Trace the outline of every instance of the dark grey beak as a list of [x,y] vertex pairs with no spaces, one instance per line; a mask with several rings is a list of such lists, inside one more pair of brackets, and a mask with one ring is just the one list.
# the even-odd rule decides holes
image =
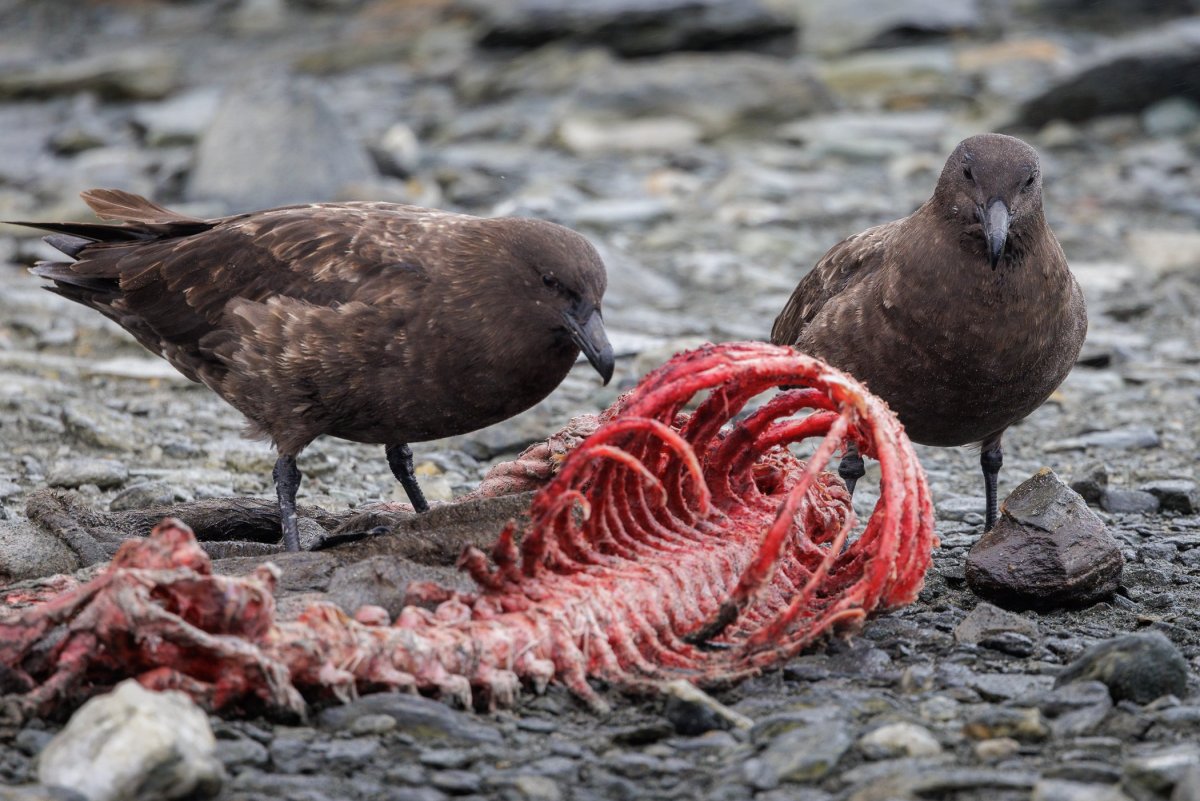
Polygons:
[[990,265],[994,271],[1002,255],[1007,241],[1010,220],[1008,207],[1000,198],[994,198],[989,203],[985,211],[980,214],[981,221],[986,242]]
[[605,385],[609,382],[613,374],[615,361],[613,349],[607,337],[600,311],[594,307],[581,305],[564,313],[563,317],[572,340],[577,345],[593,367],[601,376]]

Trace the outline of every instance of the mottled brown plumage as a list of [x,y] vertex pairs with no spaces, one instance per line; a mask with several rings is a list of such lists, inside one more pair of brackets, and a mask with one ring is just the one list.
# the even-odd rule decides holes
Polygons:
[[[599,315],[606,271],[595,249],[578,234],[549,222],[518,218],[484,219],[410,206],[372,202],[300,205],[206,220],[183,216],[124,191],[92,190],[82,196],[101,218],[121,220],[123,224],[31,223],[58,233],[46,239],[77,261],[39,264],[34,272],[55,282],[49,289],[107,315],[189,378],[209,386],[246,416],[255,432],[270,438],[280,450],[276,481],[299,483],[294,457],[319,435],[387,445],[390,465],[419,510],[425,505],[413,476],[407,443],[464,433],[504,420],[541,400],[562,381],[582,349],[607,382],[613,359]],[[286,486],[281,487],[286,539],[294,547],[287,524]]]
[[[913,441],[941,447],[980,443],[988,497],[987,526],[995,519],[995,476],[1001,464],[1000,443],[1004,430],[1036,409],[1063,380],[1076,360],[1087,329],[1085,303],[1059,244],[1043,217],[1040,164],[1035,150],[1017,138],[986,133],[963,141],[950,155],[931,198],[910,216],[859,233],[834,246],[799,284],[772,328],[772,342],[794,345],[851,373],[884,399],[899,416]],[[857,466],[843,464],[852,483]]]

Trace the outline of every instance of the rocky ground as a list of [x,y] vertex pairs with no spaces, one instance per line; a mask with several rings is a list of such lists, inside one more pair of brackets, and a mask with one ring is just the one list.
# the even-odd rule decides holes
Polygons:
[[[919,602],[766,676],[717,695],[753,724],[705,731],[685,704],[621,698],[606,718],[585,713],[560,689],[493,716],[465,713],[425,700],[376,695],[316,716],[305,726],[214,719],[223,799],[732,798],[876,801],[912,799],[1200,799],[1200,684],[1146,703],[1096,681],[1054,686],[1056,674],[1091,645],[1135,630],[1164,633],[1195,671],[1200,665],[1200,511],[1195,482],[1200,426],[1200,18],[1193,2],[1037,0],[999,4],[806,0],[651,0],[470,2],[355,0],[88,3],[0,1],[0,219],[84,218],[79,189],[119,186],[198,214],[334,197],[415,202],[477,213],[542,215],[579,229],[601,249],[611,274],[604,312],[621,358],[613,385],[602,389],[585,365],[535,410],[486,431],[414,448],[426,494],[443,501],[473,488],[485,469],[585,411],[597,411],[676,350],[707,339],[763,338],[796,281],[830,245],[861,228],[906,214],[928,195],[946,154],[961,137],[985,129],[1017,132],[1042,151],[1048,215],[1089,298],[1090,334],[1079,364],[1052,400],[1006,435],[1002,495],[1044,465],[1068,479],[1108,478],[1091,496],[1127,559],[1120,590],[1112,599],[1081,610],[1008,615],[983,604],[965,587],[964,556],[981,534],[982,488],[975,451],[919,449],[936,501],[942,542]],[[240,418],[207,390],[189,384],[97,315],[42,291],[23,268],[49,251],[17,228],[0,228],[0,578],[78,569],[78,555],[25,520],[25,499],[46,486],[71,489],[102,510],[236,495],[270,495],[271,451],[240,436]],[[304,453],[301,501],[336,511],[399,495],[380,450],[326,439]],[[62,724],[34,721],[0,739],[0,782],[36,782],[35,757]],[[855,501],[869,512],[871,473]],[[1153,647],[1130,664],[1154,664]],[[1154,685],[1149,667],[1133,681]]]

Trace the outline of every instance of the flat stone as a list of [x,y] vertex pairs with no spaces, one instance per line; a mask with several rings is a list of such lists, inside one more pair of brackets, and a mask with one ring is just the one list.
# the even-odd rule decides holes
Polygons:
[[1115,514],[1152,514],[1158,511],[1160,504],[1158,499],[1154,494],[1139,490],[1110,489],[1101,496],[1100,503],[1101,508],[1108,512]]
[[38,758],[38,780],[45,784],[72,787],[87,796],[90,801],[151,801],[155,799],[206,798],[219,794],[224,780],[222,765],[215,755],[215,740],[206,715],[183,692],[150,692],[132,679],[122,682],[111,693],[91,699],[81,707]]
[[1068,665],[1057,677],[1056,686],[1078,681],[1099,681],[1104,683],[1115,701],[1127,699],[1139,703],[1146,703],[1167,694],[1181,697],[1186,695],[1189,672],[1187,662],[1174,644],[1160,632],[1151,631],[1117,637],[1091,647]]
[[58,461],[51,468],[46,479],[48,485],[55,487],[76,488],[88,484],[92,484],[104,490],[122,485],[129,477],[128,469],[123,463],[115,460],[78,457]]
[[1051,441],[1042,446],[1044,451],[1051,452],[1078,450],[1085,450],[1091,448],[1102,448],[1116,450],[1129,450],[1155,448],[1161,446],[1161,440],[1157,432],[1152,427],[1137,425],[1119,429],[1092,432],[1076,437]]
[[1112,594],[1119,584],[1124,561],[1118,542],[1108,533],[1102,521],[1087,506],[1082,497],[1065,485],[1053,472],[1045,468],[1018,486],[1002,505],[1000,521],[973,546],[967,557],[966,578],[971,590],[1002,607],[1013,609],[1045,609],[1066,606],[1086,606]]

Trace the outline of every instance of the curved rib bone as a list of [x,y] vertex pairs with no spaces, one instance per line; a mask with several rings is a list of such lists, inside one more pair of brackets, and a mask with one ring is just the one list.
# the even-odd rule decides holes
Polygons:
[[[302,712],[302,695],[348,697],[382,689],[434,693],[462,704],[486,707],[511,704],[522,683],[537,691],[558,680],[597,709],[605,706],[587,681],[596,678],[628,690],[652,691],[664,681],[683,678],[703,686],[728,683],[781,664],[827,632],[856,624],[871,612],[912,602],[919,590],[935,541],[927,483],[900,425],[884,404],[852,379],[819,361],[788,349],[753,342],[702,347],[671,359],[607,412],[598,430],[567,455],[557,475],[536,495],[521,543],[512,524],[501,533],[489,556],[469,548],[459,561],[481,590],[465,595],[427,584],[410,587],[410,602],[391,626],[382,610],[365,606],[352,617],[330,604],[313,604],[295,620],[275,620],[272,568],[241,578],[217,576],[183,524],[165,520],[146,541],[127,541],[104,574],[51,600],[21,608],[0,606],[0,661],[24,711],[42,711],[124,671],[150,686],[184,689],[213,709],[259,705]],[[847,440],[881,463],[880,499],[860,535],[843,483],[823,468]],[[821,437],[807,464],[788,451],[789,443]],[[789,388],[738,421],[751,398],[782,385]],[[689,416],[683,408],[704,392],[709,394]]]

